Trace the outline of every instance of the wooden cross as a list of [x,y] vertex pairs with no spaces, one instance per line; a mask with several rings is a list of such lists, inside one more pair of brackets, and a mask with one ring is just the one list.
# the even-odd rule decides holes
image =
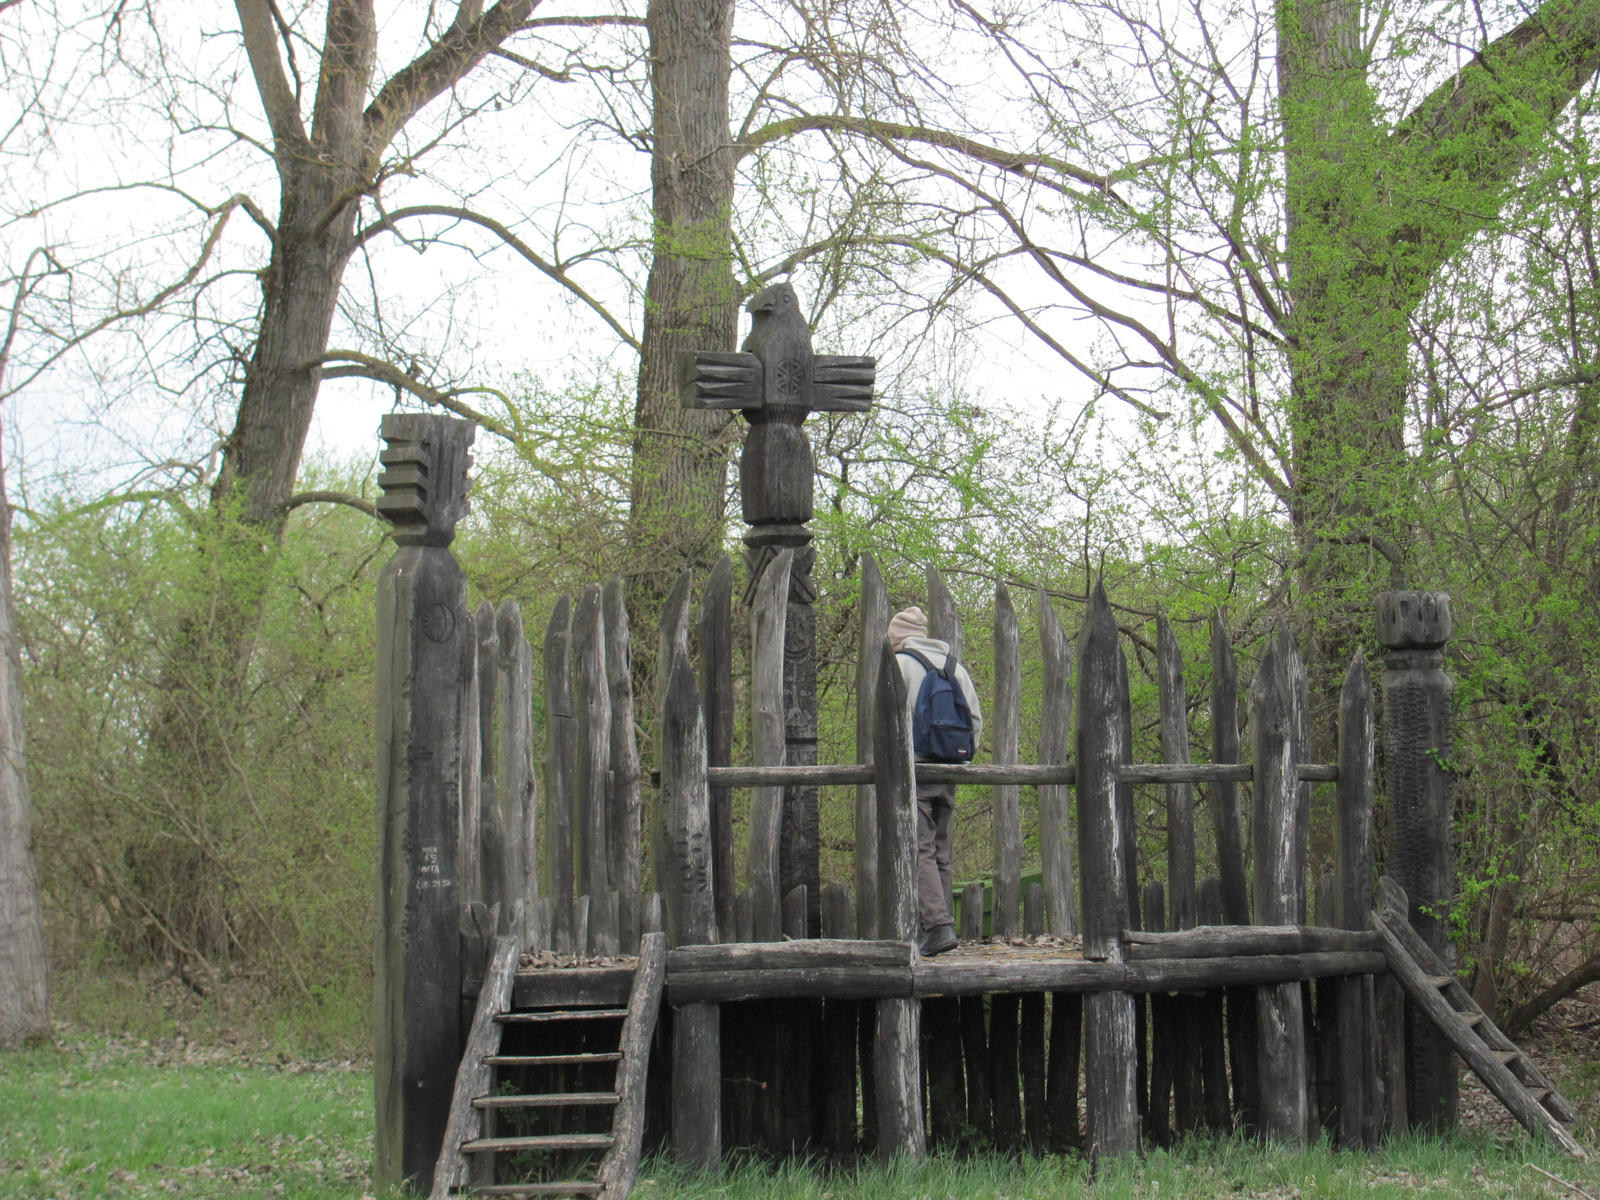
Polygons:
[[780,282],[756,294],[745,307],[754,320],[741,352],[679,351],[677,362],[680,401],[685,408],[742,411],[750,427],[741,459],[740,484],[743,517],[750,527],[743,540],[753,548],[806,545],[813,535],[806,527],[814,512],[814,462],[803,422],[814,411],[864,412],[871,408],[876,358],[864,356],[826,356],[813,353],[811,330],[801,313],[793,287]]

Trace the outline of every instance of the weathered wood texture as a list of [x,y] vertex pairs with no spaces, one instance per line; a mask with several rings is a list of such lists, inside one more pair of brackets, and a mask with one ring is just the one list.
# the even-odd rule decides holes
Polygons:
[[474,429],[471,423],[432,415],[392,414],[384,418],[380,513],[393,523],[397,550],[379,574],[377,602],[378,932],[375,942],[374,1028],[376,1125],[374,1173],[384,1187],[408,1181],[427,1189],[448,1117],[461,1037],[460,890],[458,847],[462,778],[461,748],[471,662],[465,576],[447,548],[466,506],[468,454]]
[[[726,554],[716,563],[702,590],[698,630],[701,686],[707,731],[707,758],[709,767],[726,767],[732,764],[735,725],[733,665],[732,592],[733,563]],[[710,793],[710,817],[717,920],[724,937],[734,929],[734,905],[737,894],[733,834],[732,791],[728,786],[712,786]]]
[[499,1049],[501,1031],[494,1017],[509,1009],[520,947],[514,936],[496,938],[455,1080],[448,1122],[441,1141],[429,1195],[431,1200],[446,1200],[452,1189],[466,1185],[469,1167],[460,1147],[466,1142],[484,1136],[484,1111],[474,1106],[473,1100],[489,1094],[491,1069],[484,1060]]
[[[782,765],[786,758],[784,711],[784,641],[788,612],[789,579],[794,555],[788,548],[776,556],[760,577],[750,614],[751,648],[751,714],[750,731],[752,758],[757,765]],[[780,852],[784,795],[782,786],[759,787],[752,798],[747,866],[754,916],[754,939],[761,941],[778,941],[781,935]]]
[[1166,933],[1134,930],[1125,931],[1125,957],[1130,961],[1182,958],[1211,958],[1270,954],[1275,955],[1339,951],[1370,951],[1380,949],[1376,935],[1370,932],[1295,925],[1265,926],[1199,926],[1188,931]]
[[[1211,785],[1211,793],[1222,920],[1232,925],[1248,925],[1251,919],[1243,826],[1237,783],[1220,778]],[[1212,689],[1211,699],[1212,761],[1215,766],[1237,763],[1241,756],[1237,662],[1223,613],[1217,609],[1211,623]],[[1237,991],[1225,996],[1227,1035],[1235,1123],[1242,1131],[1254,1131],[1259,1108],[1257,1096],[1257,1065],[1256,998],[1253,992]]]
[[[665,691],[661,728],[663,842],[667,852],[661,882],[666,903],[669,942],[674,945],[707,945],[717,939],[704,716],[689,654],[677,647]],[[720,1165],[722,1068],[720,1046],[720,1015],[715,1005],[685,1004],[673,1015],[672,1140],[676,1154],[688,1165],[701,1170],[714,1170]]]
[[[1382,685],[1389,845],[1385,865],[1410,898],[1410,925],[1448,965],[1455,961],[1445,916],[1454,902],[1456,889],[1453,845],[1453,794],[1451,702],[1453,683],[1444,669],[1443,648],[1451,633],[1450,597],[1444,592],[1385,592],[1378,598],[1377,633],[1385,649]],[[1414,1002],[1407,1005],[1407,1067],[1408,1113],[1413,1128],[1441,1134],[1456,1127],[1459,1098],[1458,1073],[1448,1042]]]
[[930,1133],[934,1144],[943,1150],[954,1150],[959,1143],[966,1120],[967,1108],[962,1057],[958,1051],[960,1044],[959,1000],[953,996],[926,999],[922,1004],[921,1025],[923,1044],[922,1060],[927,1070],[926,1090]]
[[[856,763],[870,766],[874,761],[875,703],[882,647],[889,619],[888,597],[879,568],[870,553],[861,556],[860,623],[856,680]],[[877,814],[874,786],[869,782],[856,784],[855,807],[855,872],[859,937],[870,939],[878,936],[878,895]]]
[[661,806],[665,855],[659,880],[665,900],[668,938],[673,945],[705,945],[717,941],[712,869],[708,787],[705,772],[705,725],[690,658],[680,648],[674,657],[664,696],[659,754],[662,771]]
[[591,584],[582,592],[574,614],[573,645],[573,699],[577,744],[576,807],[575,826],[582,852],[577,857],[577,886],[579,893],[595,897],[612,889],[608,827],[611,713],[605,658],[606,631],[600,587]]
[[[1048,1148],[1047,1091],[1046,995],[1042,991],[1022,994],[1019,1025],[1019,1062],[1022,1080],[1024,1119],[1027,1145],[1034,1153],[1044,1153]],[[1023,911],[1023,934],[1033,938],[1045,932],[1044,890],[1041,884],[1029,884],[1024,894]]]
[[[1167,928],[1174,930],[1187,930],[1197,923],[1196,847],[1193,785],[1186,782],[1167,785]],[[1175,1133],[1194,1133],[1201,1127],[1201,1070],[1198,1008],[1192,997],[1177,997],[1172,1006],[1173,1123]],[[1189,764],[1190,753],[1187,711],[1188,703],[1181,652],[1170,623],[1164,615],[1158,618],[1158,676],[1162,758],[1171,765]]]
[[539,889],[537,862],[537,796],[534,769],[534,737],[532,707],[532,655],[517,602],[509,598],[501,602],[497,615],[497,789],[506,845],[505,870],[513,935],[525,946],[544,944],[548,932],[538,927]]
[[1047,1089],[1049,1149],[1055,1154],[1081,1149],[1082,1137],[1079,1121],[1079,1068],[1082,1039],[1082,1019],[1083,1003],[1081,994],[1057,992],[1051,994],[1051,1015]]
[[[859,1002],[842,998],[825,1002],[821,1022],[821,1038],[823,1098],[823,1145],[830,1157],[841,1158],[855,1154],[857,1142],[857,1091],[856,1086]],[[850,890],[843,883],[831,882],[823,886],[821,913],[823,939],[844,939],[852,937],[857,929]]]
[[[1019,762],[1021,683],[1020,637],[1017,619],[1008,588],[1002,582],[996,586],[994,629],[994,696],[990,735],[996,765],[1011,765]],[[992,823],[994,886],[993,930],[996,935],[1010,937],[1020,933],[1022,845],[1019,786],[1003,783],[993,788],[991,805]]]
[[628,999],[628,1014],[621,1029],[619,1050],[621,1054],[615,1089],[620,1099],[613,1118],[613,1143],[596,1172],[604,1200],[625,1200],[631,1191],[639,1162],[645,1119],[647,1071],[652,1041],[660,1008],[665,972],[666,938],[656,931],[641,937],[638,961]]
[[[1046,591],[1041,587],[1037,594],[1043,677],[1039,764],[1064,766],[1072,754],[1071,648]],[[1062,936],[1076,936],[1078,927],[1069,815],[1071,800],[1067,787],[1057,784],[1039,784],[1038,789],[1038,828],[1049,932]]]
[[[1363,653],[1356,652],[1341,689],[1338,725],[1339,779],[1336,798],[1337,834],[1337,878],[1336,924],[1346,930],[1362,930],[1373,907],[1373,874],[1374,724],[1372,684]],[[1346,1148],[1376,1148],[1381,1134],[1381,1097],[1375,979],[1357,976],[1340,980],[1337,1007],[1337,1145]]]
[[[1145,1136],[1158,1146],[1170,1145],[1172,1136],[1170,1116],[1174,1078],[1175,1022],[1174,998],[1163,993],[1152,993],[1148,1000],[1150,1019],[1148,1094],[1144,1117]],[[1160,879],[1145,881],[1142,891],[1142,923],[1147,930],[1161,931],[1166,925],[1165,889]]]
[[492,908],[498,905],[509,932],[512,903],[506,869],[505,830],[497,796],[496,717],[499,667],[498,658],[498,633],[493,604],[485,598],[475,611],[473,624],[476,637],[476,662],[475,667],[477,728],[466,735],[476,737],[477,775],[477,832],[476,843],[478,883],[475,892],[464,887],[464,895],[474,895]]
[[[1230,1134],[1233,1126],[1226,1054],[1224,992],[1213,989],[1201,995],[1197,1020],[1206,1124],[1213,1133]],[[1221,923],[1222,914],[1220,881],[1214,875],[1201,880],[1198,891],[1198,916],[1202,926]]]
[[783,936],[792,939],[806,939],[807,917],[809,904],[806,886],[802,884],[794,887],[783,897],[782,914]]
[[[1298,921],[1303,905],[1304,881],[1302,875],[1304,830],[1299,821],[1299,784],[1293,771],[1305,675],[1290,635],[1281,626],[1270,640],[1250,690],[1250,723],[1256,777],[1252,826],[1254,833],[1254,892],[1258,920],[1278,924]],[[1302,990],[1298,983],[1262,987],[1258,993],[1260,1130],[1271,1140],[1295,1145],[1304,1144],[1309,1135],[1305,1032]]]
[[[1081,641],[1078,680],[1078,833],[1080,878],[1082,882],[1082,932],[1085,956],[1121,971],[1120,932],[1129,925],[1123,825],[1119,821],[1117,768],[1128,756],[1120,714],[1126,681],[1117,627],[1102,585],[1097,584],[1088,608]],[[1090,995],[1084,1004],[1085,1032],[1087,1151],[1095,1161],[1136,1152],[1138,1145],[1133,998],[1123,993],[1103,992]]]
[[546,789],[546,858],[547,894],[551,902],[552,944],[563,953],[572,949],[572,907],[575,899],[574,816],[578,746],[575,726],[571,671],[572,608],[570,598],[563,596],[557,600],[546,628],[543,650],[546,734],[547,738]]
[[[466,611],[461,614],[464,687],[458,733],[460,740],[456,758],[460,765],[460,795],[456,836],[460,903],[470,905],[483,899],[481,828],[482,814],[482,740],[480,718],[481,691],[479,661],[482,651],[477,633],[477,622],[473,613]],[[470,1015],[464,1012],[463,1023],[470,1023]]]
[[643,832],[643,804],[642,771],[636,730],[633,688],[631,639],[621,579],[615,575],[606,582],[603,592],[603,615],[606,634],[605,669],[610,704],[608,833],[610,838],[612,883],[622,897],[623,952],[631,953],[638,940],[637,920],[633,917],[642,886]]
[[1021,995],[1013,993],[996,993],[989,998],[989,1043],[988,1047],[994,1144],[1001,1150],[1013,1151],[1021,1148],[1025,1132],[1019,1086],[1019,1028]]
[[661,905],[659,929],[667,931],[667,898],[661,881],[669,877],[669,852],[666,842],[666,823],[667,794],[661,786],[661,752],[665,735],[660,723],[665,711],[667,689],[678,655],[688,655],[692,578],[692,572],[687,569],[681,572],[670,591],[662,612],[657,638],[654,709],[657,720],[656,734],[657,768],[653,782],[654,796],[648,815],[650,844],[659,891],[655,896]]
[[[1077,783],[1076,765],[1017,764],[1013,765],[917,763],[915,776],[922,782],[980,786],[1015,784],[1024,786],[1069,785]],[[811,766],[737,766],[712,769],[709,777],[714,786],[742,787],[785,786],[798,781],[814,786],[848,786],[870,784],[876,779],[874,766],[857,764],[832,764]],[[1117,767],[1116,780],[1126,784],[1212,783],[1221,780],[1237,783],[1253,780],[1253,768],[1248,764],[1193,764],[1183,765],[1126,763]],[[1338,768],[1326,764],[1301,763],[1295,768],[1301,781],[1335,782]]]
[[[880,646],[880,667],[876,701],[875,744],[880,903],[879,936],[910,942],[918,933],[915,872],[916,832],[911,734],[905,685],[887,638]],[[926,1151],[921,1103],[920,1002],[913,999],[885,999],[877,1003],[874,1068],[877,1115],[877,1152],[882,1158],[921,1157]]]

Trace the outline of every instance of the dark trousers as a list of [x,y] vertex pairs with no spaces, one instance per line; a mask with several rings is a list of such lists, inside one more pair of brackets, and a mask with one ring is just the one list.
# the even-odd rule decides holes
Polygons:
[[954,923],[951,911],[953,821],[956,784],[916,784],[918,816],[918,853],[917,876],[920,926],[924,930]]

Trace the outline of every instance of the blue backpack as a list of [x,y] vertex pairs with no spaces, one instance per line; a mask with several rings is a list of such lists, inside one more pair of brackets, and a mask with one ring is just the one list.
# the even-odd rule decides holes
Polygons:
[[931,661],[917,650],[905,649],[898,652],[913,657],[926,669],[914,707],[912,725],[914,753],[920,757],[938,762],[971,763],[976,749],[973,723],[969,706],[956,675],[957,664],[954,654],[947,654],[944,668],[935,668]]

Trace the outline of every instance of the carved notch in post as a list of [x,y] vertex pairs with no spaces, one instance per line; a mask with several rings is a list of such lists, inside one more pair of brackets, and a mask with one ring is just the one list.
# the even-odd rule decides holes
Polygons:
[[384,417],[380,513],[393,524],[397,551],[379,574],[377,608],[379,927],[375,956],[375,1180],[380,1188],[405,1182],[428,1191],[448,1117],[461,1044],[462,968],[460,934],[463,906],[460,875],[464,721],[470,716],[476,641],[466,605],[465,577],[448,549],[466,505],[473,423],[429,414],[392,414]]
[[[793,286],[780,282],[756,294],[746,305],[753,324],[741,352],[680,351],[677,362],[680,401],[685,408],[741,411],[750,425],[740,462],[740,487],[749,573],[745,603],[753,602],[760,578],[780,551],[794,548],[784,646],[785,751],[787,765],[816,764],[817,704],[812,532],[807,526],[814,513],[814,460],[803,422],[813,412],[864,412],[870,410],[875,379],[874,357],[817,355]],[[808,933],[820,928],[820,856],[818,792],[814,786],[784,789],[779,896],[804,884],[809,900]]]

